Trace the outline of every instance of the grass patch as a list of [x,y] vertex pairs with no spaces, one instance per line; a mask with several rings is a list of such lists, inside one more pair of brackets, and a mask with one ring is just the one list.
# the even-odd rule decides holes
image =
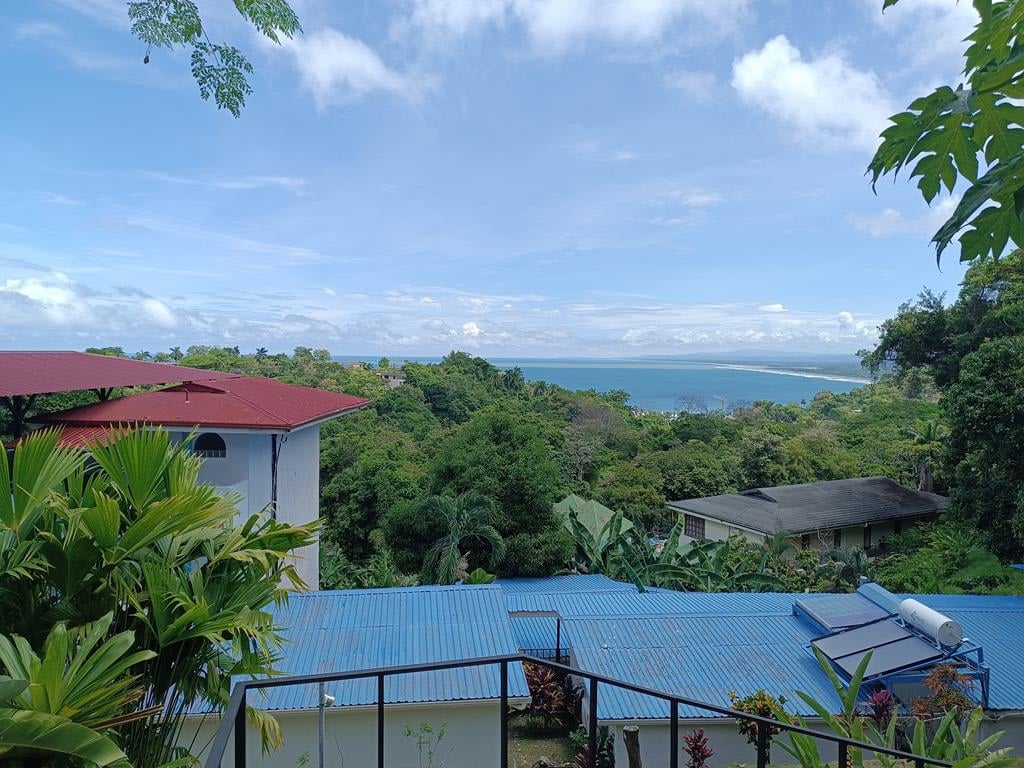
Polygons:
[[510,723],[509,734],[509,763],[514,768],[529,768],[542,757],[554,762],[564,763],[569,762],[574,758],[575,752],[567,736],[563,733],[542,733],[527,723],[517,723],[514,718]]

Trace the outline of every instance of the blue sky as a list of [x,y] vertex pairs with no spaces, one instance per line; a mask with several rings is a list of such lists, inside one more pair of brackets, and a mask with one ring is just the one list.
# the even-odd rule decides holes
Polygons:
[[953,292],[964,270],[950,253],[939,272],[928,239],[953,202],[945,198],[929,209],[906,181],[884,182],[874,196],[863,173],[886,117],[935,84],[954,81],[973,10],[953,0],[905,0],[883,15],[880,0],[386,0],[295,2],[305,34],[279,48],[243,25],[228,0],[201,1],[209,36],[241,46],[254,63],[253,92],[240,120],[200,99],[184,52],[155,51],[148,66],[119,0],[42,0],[0,6],[3,180],[0,186],[0,347],[67,348],[118,343],[131,350],[206,343],[289,350],[296,345],[326,347],[339,354],[438,354],[456,347],[487,356],[612,356],[753,350],[848,352],[871,344],[877,324],[925,285]]

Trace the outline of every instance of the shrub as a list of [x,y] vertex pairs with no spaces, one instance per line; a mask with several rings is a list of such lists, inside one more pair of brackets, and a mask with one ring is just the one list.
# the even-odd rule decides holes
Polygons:
[[578,691],[566,674],[537,664],[523,663],[524,671],[531,696],[531,702],[524,711],[525,714],[540,718],[546,728],[565,728],[578,723],[578,712],[577,707]]
[[703,729],[698,728],[688,735],[684,737],[684,743],[683,750],[689,755],[689,759],[687,763],[688,768],[712,768],[706,761],[714,755],[714,750],[710,748],[708,740],[704,733]]

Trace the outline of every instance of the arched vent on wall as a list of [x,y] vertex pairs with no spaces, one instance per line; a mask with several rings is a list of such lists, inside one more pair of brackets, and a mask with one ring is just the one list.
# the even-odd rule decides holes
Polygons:
[[204,458],[226,458],[226,445],[224,440],[219,434],[213,433],[202,433],[196,439],[194,443],[194,453]]

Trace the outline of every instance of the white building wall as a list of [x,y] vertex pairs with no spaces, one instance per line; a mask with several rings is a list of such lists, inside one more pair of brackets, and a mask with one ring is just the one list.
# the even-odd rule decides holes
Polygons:
[[[203,458],[199,479],[224,491],[233,491],[241,496],[239,507],[240,517],[245,518],[265,510],[273,501],[273,447],[275,436],[266,431],[226,431],[206,430],[216,432],[225,442],[226,456]],[[276,518],[283,522],[302,525],[319,518],[319,426],[315,425],[276,436],[278,451]],[[311,589],[319,589],[319,546],[317,542],[296,552],[297,571]],[[173,432],[171,438],[178,442],[185,440],[190,432]]]
[[[385,755],[387,768],[419,768],[428,764],[426,754],[420,757],[415,736],[406,736],[406,728],[417,731],[421,723],[428,723],[436,732],[444,725],[447,731],[436,750],[433,765],[448,768],[498,768],[500,723],[497,701],[423,705],[389,705],[385,711]],[[324,764],[326,768],[367,768],[377,765],[377,731],[376,708],[327,708],[325,716]],[[251,726],[247,729],[246,750],[248,767],[291,768],[304,764],[310,768],[318,768],[318,711],[314,709],[275,714],[284,735],[284,746],[269,755],[262,755],[258,734]],[[186,721],[179,743],[204,762],[220,719],[210,716]],[[233,768],[233,743],[229,745],[221,768]]]
[[[764,534],[736,527],[717,520],[705,518],[705,539],[720,541],[733,536],[740,536],[755,544],[763,543],[766,538]],[[863,547],[865,543],[865,525],[857,525],[841,529],[841,548]],[[895,533],[895,524],[891,522],[870,523],[870,546],[877,547],[883,539],[890,537]],[[825,550],[833,549],[834,542],[834,529],[822,529],[810,534],[812,546]],[[919,521],[915,519],[902,522],[902,531]],[[792,538],[796,547],[800,548],[801,536],[797,535]],[[692,538],[684,535],[680,537],[683,543],[690,542]]]
[[[705,522],[705,539],[716,541],[720,541],[725,540],[733,535],[738,535],[743,537],[752,543],[756,544],[761,543],[765,540],[765,536],[759,533],[731,526],[720,521],[704,518]],[[681,543],[687,543],[694,540],[691,536],[682,535],[680,538]],[[701,516],[688,513],[692,517],[699,517]]]
[[[320,450],[319,425],[314,425],[279,436],[277,480],[277,520],[294,524],[304,524],[317,520],[319,516],[319,484]],[[319,544],[315,543],[297,551],[297,570],[305,582],[314,590],[319,588]]]

